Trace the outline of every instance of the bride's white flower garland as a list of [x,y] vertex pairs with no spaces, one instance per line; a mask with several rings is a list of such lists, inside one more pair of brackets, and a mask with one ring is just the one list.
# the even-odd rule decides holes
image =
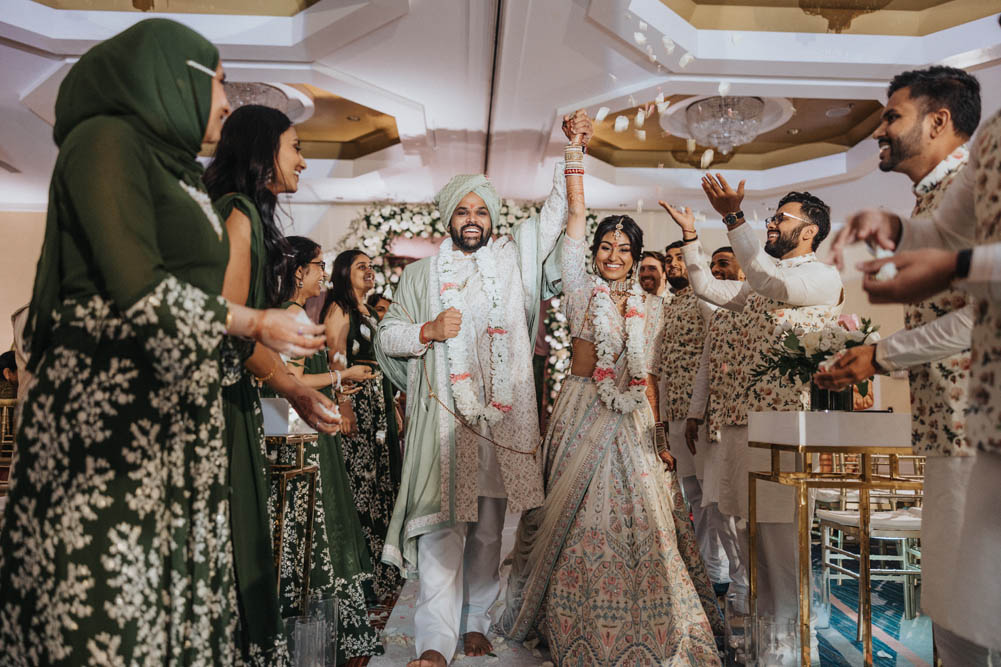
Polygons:
[[[468,367],[468,345],[475,344],[475,337],[470,333],[465,320],[457,336],[447,341],[450,378],[454,401],[461,414],[475,423],[482,421],[489,425],[497,423],[512,409],[513,387],[510,373],[502,372],[509,360],[509,334],[505,327],[505,305],[491,242],[477,250],[473,255],[483,288],[490,302],[487,324],[487,332],[490,337],[491,363],[490,376],[492,401],[487,405],[481,404],[474,391]],[[441,298],[443,309],[455,308],[461,311],[465,305],[459,298],[459,287],[456,275],[451,238],[446,238],[439,248],[437,265]]]
[[597,357],[596,365],[592,375],[602,402],[610,409],[622,413],[629,413],[641,406],[646,400],[647,372],[644,345],[645,295],[638,283],[634,283],[627,300],[624,318],[626,360],[630,379],[626,392],[619,392],[616,384],[615,359],[622,346],[621,338],[612,328],[611,324],[619,315],[608,286],[603,280],[595,286],[592,296],[592,319]]

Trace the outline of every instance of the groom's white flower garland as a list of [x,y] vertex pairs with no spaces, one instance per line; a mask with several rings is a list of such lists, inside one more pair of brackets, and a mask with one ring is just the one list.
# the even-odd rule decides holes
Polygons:
[[[473,257],[480,275],[483,288],[490,302],[487,324],[487,332],[490,337],[491,362],[490,366],[491,402],[487,405],[481,404],[474,391],[468,365],[468,345],[476,341],[464,321],[458,335],[448,340],[447,345],[452,393],[457,408],[461,414],[475,423],[482,422],[492,425],[498,422],[512,409],[513,387],[510,374],[503,371],[509,359],[509,334],[505,327],[505,305],[491,241],[475,252]],[[459,298],[459,285],[456,275],[451,238],[446,238],[439,247],[437,265],[441,298],[443,309],[454,308],[462,311],[465,305]]]
[[626,392],[619,392],[616,384],[615,359],[622,346],[621,338],[612,330],[611,323],[619,316],[608,286],[603,280],[595,286],[592,296],[592,319],[597,357],[597,361],[592,377],[596,383],[599,396],[608,409],[628,414],[646,402],[647,371],[644,344],[645,295],[638,283],[634,283],[627,300],[624,318],[626,362],[630,378]]

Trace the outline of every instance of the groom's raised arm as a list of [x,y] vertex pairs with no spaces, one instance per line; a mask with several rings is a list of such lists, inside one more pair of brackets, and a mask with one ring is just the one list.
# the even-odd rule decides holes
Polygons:
[[[539,254],[542,259],[549,256],[566,224],[568,210],[565,166],[565,160],[556,162],[553,179],[553,187],[539,214]],[[572,143],[585,147],[593,134],[593,125],[585,110],[579,110],[572,114],[564,117],[562,128],[563,132]]]

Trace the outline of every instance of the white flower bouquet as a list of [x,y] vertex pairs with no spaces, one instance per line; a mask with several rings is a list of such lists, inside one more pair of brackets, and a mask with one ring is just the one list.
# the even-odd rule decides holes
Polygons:
[[[873,325],[871,320],[853,315],[842,315],[838,322],[813,331],[794,326],[787,322],[777,326],[774,333],[779,342],[751,372],[755,382],[775,372],[793,382],[797,379],[809,385],[814,374],[827,368],[850,348],[866,344],[872,344],[879,340],[878,325]],[[867,395],[869,385],[867,381],[856,385],[863,398]]]

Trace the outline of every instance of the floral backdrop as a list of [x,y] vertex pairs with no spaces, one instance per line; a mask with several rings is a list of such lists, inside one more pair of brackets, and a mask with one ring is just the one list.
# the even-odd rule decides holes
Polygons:
[[[398,281],[402,263],[394,261],[391,250],[393,242],[397,237],[409,239],[426,239],[430,242],[435,242],[447,235],[446,222],[442,220],[436,207],[430,203],[416,204],[377,204],[367,207],[349,225],[348,231],[338,244],[337,249],[325,257],[329,266],[338,252],[355,248],[360,249],[372,258],[376,269],[376,291],[391,298],[394,286]],[[547,410],[551,411],[570,366],[570,334],[565,317],[559,309],[559,297],[551,300],[544,316],[545,339],[549,346],[546,379]],[[541,203],[518,204],[512,200],[505,200],[502,204],[494,233],[498,235],[509,234],[514,226],[539,214]],[[598,223],[597,215],[588,212],[586,238],[590,238]]]

